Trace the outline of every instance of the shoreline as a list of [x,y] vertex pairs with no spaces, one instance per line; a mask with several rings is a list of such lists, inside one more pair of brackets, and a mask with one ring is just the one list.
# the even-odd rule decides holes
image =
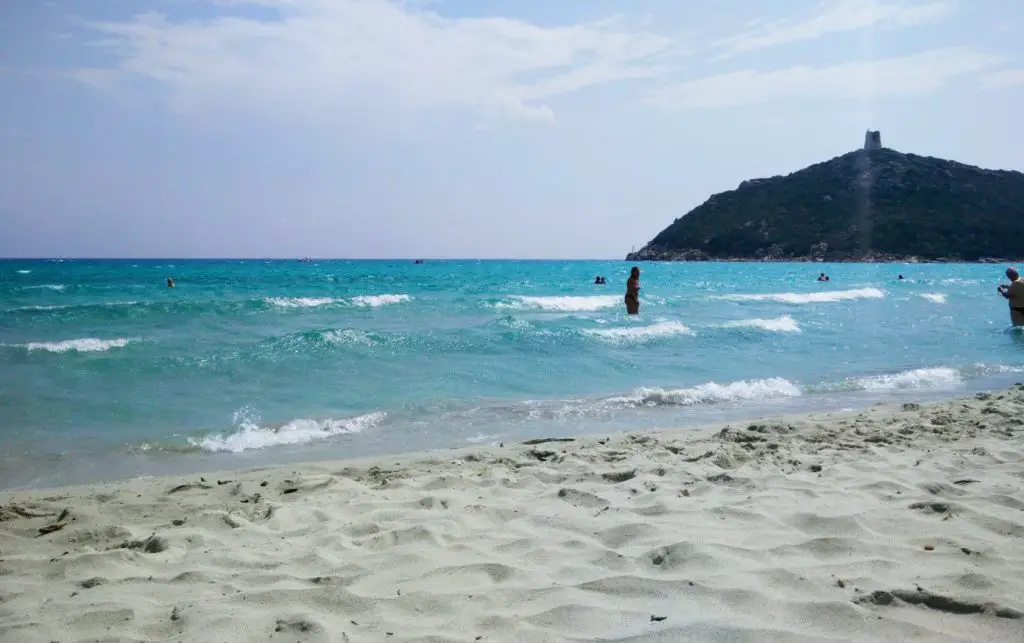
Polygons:
[[27,642],[92,639],[150,641],[397,641],[722,640],[730,637],[757,641],[1012,640],[1024,630],[1024,432],[1014,420],[1024,414],[1024,386],[941,402],[870,407],[861,411],[805,414],[688,428],[547,439],[399,455],[0,493],[0,638]]
[[486,440],[470,439],[461,434],[452,441],[439,437],[415,448],[397,451],[378,441],[367,445],[365,433],[335,436],[333,440],[237,451],[209,451],[193,446],[153,446],[152,442],[119,444],[103,452],[72,456],[70,460],[56,463],[40,460],[39,465],[57,472],[60,482],[53,484],[42,483],[45,474],[37,474],[31,479],[16,476],[0,481],[0,494],[121,483],[136,479],[168,478],[195,475],[211,475],[281,466],[301,466],[332,462],[361,462],[394,457],[427,456],[464,449],[481,448],[499,443],[515,444],[526,440],[549,437],[584,439],[635,432],[669,431],[698,433],[710,427],[754,421],[766,417],[815,417],[824,413],[849,414],[880,405],[897,406],[905,402],[929,404],[1007,387],[1021,379],[1017,371],[968,382],[955,389],[917,389],[887,391],[883,402],[878,395],[866,390],[820,393],[804,393],[800,396],[750,401],[719,402],[678,408],[676,412],[685,411],[685,415],[653,418],[635,417],[628,422],[616,421],[597,430],[595,426],[609,421],[595,419],[587,426],[560,426],[548,431],[535,427],[509,432],[487,433]]

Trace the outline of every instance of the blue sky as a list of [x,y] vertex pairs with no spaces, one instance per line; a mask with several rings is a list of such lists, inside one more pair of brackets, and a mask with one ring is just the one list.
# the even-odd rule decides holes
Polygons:
[[42,0],[0,2],[0,256],[226,256],[619,258],[716,192],[732,189],[745,179],[787,173],[860,147],[865,128],[880,129],[886,147],[989,167],[1024,170],[1024,36],[1024,3],[1014,0],[961,1],[611,0]]

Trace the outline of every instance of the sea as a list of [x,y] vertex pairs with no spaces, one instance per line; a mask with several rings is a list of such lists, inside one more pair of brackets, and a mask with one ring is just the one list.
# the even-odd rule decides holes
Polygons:
[[875,404],[934,400],[1024,382],[1024,336],[1011,330],[1006,302],[996,293],[1003,266],[958,264],[642,263],[640,316],[626,316],[623,297],[630,264],[619,261],[526,261],[168,260],[0,260],[0,488],[48,487],[158,475],[234,469],[304,461],[331,460],[636,429],[681,428],[801,412],[848,412]]

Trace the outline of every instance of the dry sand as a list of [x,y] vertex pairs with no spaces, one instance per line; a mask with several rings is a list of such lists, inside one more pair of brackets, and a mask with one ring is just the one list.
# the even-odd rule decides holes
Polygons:
[[392,641],[1024,641],[1024,426],[1024,387],[930,406],[787,418],[697,431],[664,431],[480,448],[354,462],[288,467],[0,495],[0,640],[7,642],[133,641],[262,642]]

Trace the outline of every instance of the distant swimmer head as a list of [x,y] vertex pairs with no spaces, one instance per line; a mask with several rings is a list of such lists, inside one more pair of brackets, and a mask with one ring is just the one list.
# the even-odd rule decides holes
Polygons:
[[169,277],[165,280],[168,288],[173,288],[175,287],[175,283],[173,279]]
[[904,276],[901,274],[898,275],[898,280],[904,280]]

